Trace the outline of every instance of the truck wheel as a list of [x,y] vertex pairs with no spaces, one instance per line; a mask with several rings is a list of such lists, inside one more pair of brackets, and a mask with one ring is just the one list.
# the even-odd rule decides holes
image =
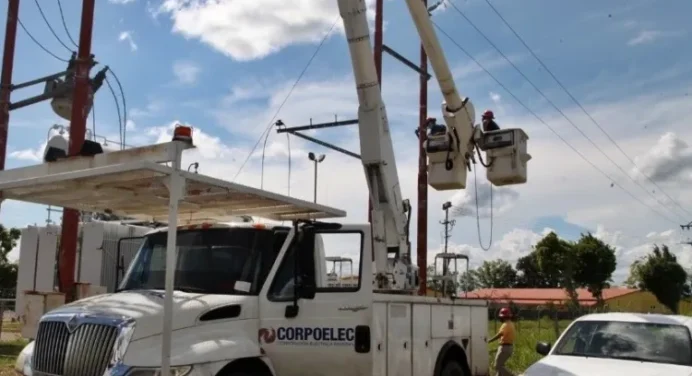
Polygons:
[[460,363],[455,360],[451,360],[447,362],[446,363],[440,375],[441,376],[465,376],[464,371]]

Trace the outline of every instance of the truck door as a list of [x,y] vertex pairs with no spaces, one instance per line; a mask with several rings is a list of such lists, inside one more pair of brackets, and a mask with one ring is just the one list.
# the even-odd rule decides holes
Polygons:
[[[372,317],[372,263],[370,230],[368,226],[362,226],[329,224],[306,227],[287,241],[278,258],[260,295],[260,321],[258,337],[260,346],[270,360],[278,376],[366,375],[372,373],[372,354],[370,332]],[[350,257],[353,261],[353,270],[345,269],[339,284],[329,283],[326,256],[333,257]],[[299,282],[297,288],[294,282],[297,278]]]

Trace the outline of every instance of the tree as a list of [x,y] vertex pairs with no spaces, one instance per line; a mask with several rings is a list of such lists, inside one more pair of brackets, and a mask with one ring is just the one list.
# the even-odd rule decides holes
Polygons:
[[[8,229],[0,224],[0,293],[11,290],[16,288],[18,268],[16,263],[10,262],[8,258],[9,253],[14,249],[21,234],[20,230],[14,228]],[[13,291],[11,295],[15,295]]]
[[576,254],[572,243],[559,238],[555,232],[551,232],[536,244],[535,249],[539,267],[543,274],[551,281],[559,281],[559,286],[565,289],[573,308],[578,307],[578,298],[576,290],[578,286],[574,278],[576,270]]
[[519,259],[516,266],[516,269],[518,273],[516,287],[527,288],[553,288],[558,287],[559,281],[555,280],[552,280],[542,272],[538,263],[536,252],[532,251],[531,253]]
[[603,306],[603,290],[608,287],[612,279],[612,275],[615,270],[617,265],[614,248],[589,233],[585,235],[583,233],[579,240],[573,247],[576,254],[576,266],[574,276],[575,284],[581,287],[585,287],[596,299],[598,308]]
[[679,303],[682,298],[690,294],[690,287],[688,283],[688,275],[684,268],[679,264],[675,255],[670,252],[668,246],[664,245],[660,248],[655,244],[652,253],[634,262],[631,268],[630,276],[628,279],[629,284],[636,287],[650,292],[656,296],[657,300],[668,308],[674,313],[678,314]]
[[472,291],[479,288],[477,280],[475,275],[474,270],[470,270],[467,272],[463,272],[460,277],[459,282],[459,291]]
[[517,274],[511,264],[506,261],[498,259],[493,261],[484,261],[482,265],[473,271],[478,288],[508,288],[512,287],[516,284]]

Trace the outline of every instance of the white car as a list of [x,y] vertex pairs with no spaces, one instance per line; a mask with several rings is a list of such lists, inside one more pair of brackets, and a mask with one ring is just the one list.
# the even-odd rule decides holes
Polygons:
[[554,346],[544,342],[539,342],[536,347],[536,351],[545,357],[528,368],[523,376],[602,376],[651,376],[655,375],[676,376],[692,376],[692,318],[684,316],[672,315],[625,313],[604,313],[586,315],[574,321],[557,340]]

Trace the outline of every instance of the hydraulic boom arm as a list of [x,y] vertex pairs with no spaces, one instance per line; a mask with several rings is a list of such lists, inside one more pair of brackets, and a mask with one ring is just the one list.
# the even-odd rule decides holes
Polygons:
[[[411,265],[409,234],[410,203],[402,198],[392,141],[385,108],[380,91],[366,13],[366,5],[364,0],[338,0],[338,4],[348,42],[359,103],[359,110],[358,114],[361,157],[373,207],[372,212],[373,248],[376,272],[375,285],[377,289],[392,290],[415,290],[417,286],[417,270]],[[388,254],[393,254],[394,258],[389,258]]]
[[[359,102],[359,132],[362,162],[373,206],[372,215],[373,248],[376,274],[374,281],[376,289],[412,292],[418,285],[417,268],[411,264],[409,235],[410,203],[402,198],[392,141],[385,108],[381,95],[370,38],[365,0],[337,0],[348,43]],[[475,123],[475,110],[469,98],[461,97],[457,91],[454,79],[432,25],[428,11],[421,0],[406,0],[408,7],[434,71],[443,96],[442,113],[447,126],[442,132],[436,131],[428,135],[425,146],[428,157],[428,179],[430,186],[437,190],[465,189],[467,171],[475,161],[473,157],[474,147],[480,156],[481,150],[486,151],[486,175],[492,184],[497,186],[526,183],[526,164],[531,157],[526,150],[528,136],[520,129],[507,129],[484,132]]]

